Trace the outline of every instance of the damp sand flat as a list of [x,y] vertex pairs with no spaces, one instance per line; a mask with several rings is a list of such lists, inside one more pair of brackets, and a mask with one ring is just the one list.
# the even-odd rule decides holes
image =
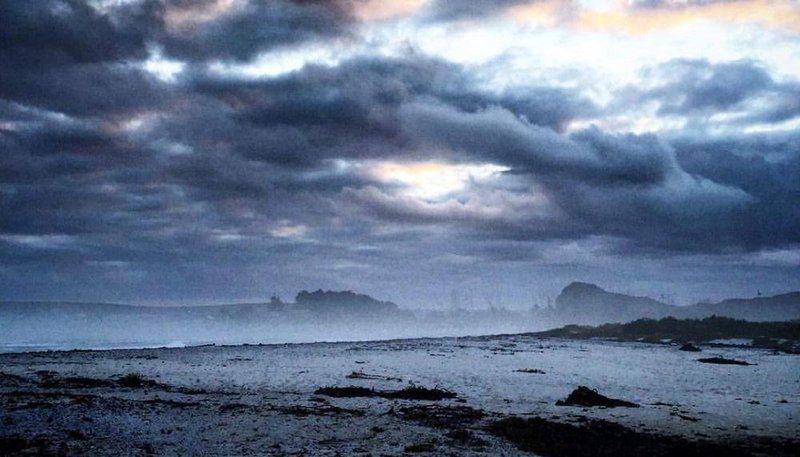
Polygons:
[[[597,419],[612,422],[636,431],[714,442],[780,442],[800,437],[800,357],[741,348],[705,348],[701,354],[678,351],[676,346],[547,339],[514,335],[494,337],[424,339],[377,342],[33,353],[0,355],[0,425],[0,437],[7,452],[52,452],[139,455],[154,454],[275,454],[402,454],[407,452],[452,453],[460,455],[512,455],[523,452],[502,434],[490,433],[491,424],[511,416],[577,424]],[[590,408],[555,405],[578,386],[588,386],[606,395],[640,404],[639,408]],[[411,384],[453,392],[457,397],[434,401],[406,399],[390,394]],[[342,398],[315,394],[319,388],[354,386],[377,390],[381,395]],[[713,356],[748,361],[751,366],[701,364],[696,359]],[[117,381],[132,372],[154,383],[131,387]]]

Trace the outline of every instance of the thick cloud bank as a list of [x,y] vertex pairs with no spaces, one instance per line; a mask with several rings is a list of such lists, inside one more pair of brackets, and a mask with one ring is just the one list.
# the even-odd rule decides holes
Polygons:
[[[749,265],[768,289],[791,288],[800,258],[800,82],[753,58],[715,62],[702,58],[673,58],[642,67],[639,80],[599,92],[533,76],[523,84],[499,84],[507,75],[523,76],[506,55],[478,64],[424,51],[426,44],[410,42],[388,52],[379,40],[399,29],[475,27],[477,18],[488,16],[500,24],[527,2],[431,2],[402,16],[365,20],[373,2],[348,1],[102,0],[0,0],[0,277],[4,298],[172,301],[215,301],[258,298],[277,290],[349,287],[414,305],[452,304],[450,289],[484,290],[485,303],[527,306],[541,302],[567,280],[585,278],[623,285],[638,272],[642,286],[664,291],[692,276],[696,286],[686,294],[701,294],[731,280],[734,290],[747,290],[746,269]],[[611,121],[646,115],[656,127],[645,130],[618,128]],[[259,74],[258,65],[273,65],[285,54],[301,58],[301,64]],[[582,70],[554,67],[558,61],[531,55],[528,60],[555,73]],[[662,2],[646,2],[634,11],[666,9]],[[302,55],[332,48],[328,60]]]

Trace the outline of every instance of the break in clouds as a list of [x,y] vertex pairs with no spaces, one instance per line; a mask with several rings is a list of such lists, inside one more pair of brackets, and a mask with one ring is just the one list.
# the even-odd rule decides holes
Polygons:
[[[680,301],[754,293],[753,284],[776,294],[800,284],[800,66],[785,57],[800,54],[800,12],[791,1],[612,3],[618,14],[571,1],[410,1],[389,4],[377,1],[112,0],[12,1],[0,1],[0,277],[3,299],[211,302],[264,298],[276,291],[287,296],[302,288],[354,289],[412,306],[449,306],[452,289],[481,289],[506,306],[526,307],[543,302],[572,280],[586,280],[629,291],[673,294]],[[732,4],[781,14],[725,15],[723,9]]]

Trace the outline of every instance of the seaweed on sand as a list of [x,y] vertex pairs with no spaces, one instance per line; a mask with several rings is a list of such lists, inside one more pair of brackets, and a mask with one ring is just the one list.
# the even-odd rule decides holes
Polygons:
[[435,388],[428,388],[411,385],[400,390],[392,391],[382,391],[356,386],[337,387],[333,386],[322,387],[316,390],[313,394],[339,398],[372,397],[379,397],[389,399],[418,400],[438,401],[458,397],[455,393],[443,389]]
[[[604,420],[592,420],[578,425],[556,422],[537,417],[525,419],[516,416],[499,420],[488,427],[490,433],[508,440],[521,449],[547,457],[580,457],[589,455],[603,457],[636,457],[645,455],[656,457],[676,456],[697,457],[735,457],[751,455],[750,450],[730,444],[719,444],[706,441],[696,441],[674,436],[652,434],[641,432]],[[774,450],[781,456],[782,452],[779,448]]]
[[381,380],[402,382],[401,378],[385,376],[369,374],[361,371],[353,371],[345,377],[351,379],[376,380]]
[[721,357],[711,357],[709,358],[704,358],[698,359],[699,362],[704,363],[713,364],[736,365],[748,366],[753,364],[748,362],[744,361],[723,358]]
[[84,377],[66,377],[57,379],[53,378],[45,379],[40,385],[45,388],[90,388],[113,387],[114,383],[113,381]]
[[397,391],[389,391],[381,392],[381,396],[385,398],[394,399],[417,400],[439,401],[439,400],[455,398],[458,396],[454,393],[447,390],[436,388],[427,388],[412,385]]
[[363,387],[355,386],[338,387],[334,386],[328,386],[317,389],[313,394],[327,396],[337,398],[371,397],[377,396],[377,392],[375,390]]

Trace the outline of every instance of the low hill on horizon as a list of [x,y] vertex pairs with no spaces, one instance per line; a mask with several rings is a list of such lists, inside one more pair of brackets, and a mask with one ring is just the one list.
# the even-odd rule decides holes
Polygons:
[[670,305],[648,297],[634,296],[606,291],[597,285],[583,282],[573,282],[565,287],[556,299],[555,308],[549,311],[549,317],[554,321],[566,324],[588,324],[595,325],[605,323],[628,322],[644,318],[661,318],[670,316],[678,318],[701,318],[715,315],[751,321],[784,321],[800,319],[800,292],[791,292],[770,297],[742,298],[727,299],[716,303],[702,303],[686,306]]
[[674,312],[675,307],[647,297],[633,296],[617,293],[609,292],[593,284],[581,282],[573,282],[566,286],[555,300],[557,315],[566,322],[578,324],[587,324],[609,322],[625,322],[644,317],[662,317]]

